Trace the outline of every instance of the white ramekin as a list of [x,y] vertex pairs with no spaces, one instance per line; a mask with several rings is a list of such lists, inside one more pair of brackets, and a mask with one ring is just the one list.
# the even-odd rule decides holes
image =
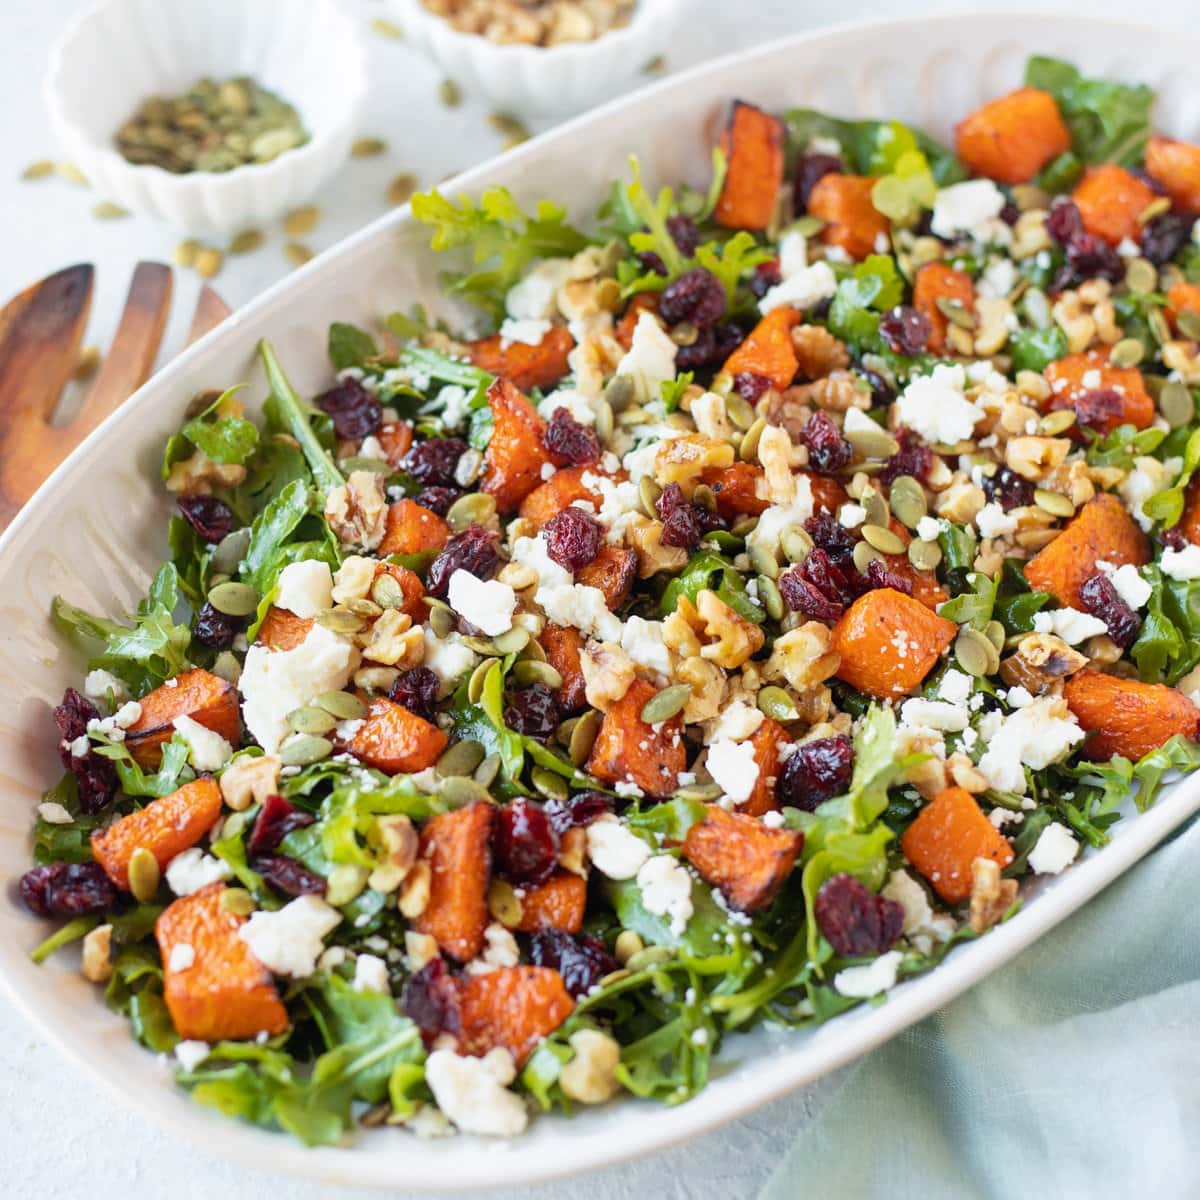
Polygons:
[[458,32],[445,20],[431,13],[420,0],[391,0],[409,42],[432,57],[443,72],[469,92],[507,113],[530,117],[559,117],[574,114],[613,98],[644,81],[644,67],[665,50],[687,0],[639,0],[630,24],[590,42],[569,43],[547,48],[521,45],[498,45],[481,36]]
[[[346,160],[367,90],[367,55],[356,25],[330,0],[101,0],[71,24],[52,51],[45,83],[46,98],[65,156],[81,169],[99,195],[137,212],[157,216],[183,231],[198,234],[227,234],[270,221],[311,196]],[[115,132],[149,94],[178,94],[205,76],[221,80],[246,74],[297,107],[312,139],[266,164],[245,166],[223,173],[172,174],[155,166],[129,164],[114,147]]]

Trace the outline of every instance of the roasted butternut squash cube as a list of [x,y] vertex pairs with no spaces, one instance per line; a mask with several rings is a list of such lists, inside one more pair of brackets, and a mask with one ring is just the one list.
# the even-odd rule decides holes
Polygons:
[[419,554],[428,551],[441,551],[451,536],[450,526],[438,514],[410,499],[404,499],[389,505],[384,536],[376,552],[381,556]]
[[466,344],[467,355],[472,364],[508,381],[516,388],[524,392],[535,388],[548,389],[569,373],[568,355],[574,346],[574,340],[566,328],[555,326],[550,329],[536,346],[518,341],[505,342],[499,333]]
[[1101,433],[1108,433],[1122,424],[1132,424],[1140,429],[1149,426],[1155,415],[1154,403],[1146,388],[1141,372],[1136,367],[1118,368],[1108,361],[1109,352],[1107,348],[1067,356],[1049,363],[1043,373],[1052,390],[1047,406],[1049,410],[1078,409],[1081,401],[1091,392],[1108,391],[1114,392],[1120,403],[1112,413],[1092,422],[1092,427]]
[[587,771],[602,783],[633,782],[648,796],[665,797],[678,788],[678,774],[686,768],[686,750],[682,737],[682,724],[679,716],[653,726],[641,720],[641,709],[655,693],[654,686],[643,680],[635,680],[622,699],[613,703],[605,715],[588,761]]
[[125,744],[140,766],[156,768],[160,764],[162,747],[174,735],[174,722],[177,717],[186,715],[236,746],[240,736],[239,710],[237,692],[232,684],[206,670],[195,668],[181,673],[172,680],[140,699],[141,715],[126,731]]
[[1189,213],[1200,212],[1200,145],[1180,141],[1156,135],[1149,139],[1145,153],[1145,166],[1148,174],[1164,187],[1176,208]]
[[525,396],[508,380],[498,378],[488,390],[488,401],[494,420],[494,432],[485,452],[484,470],[480,486],[482,491],[493,496],[500,514],[513,513],[531,492],[541,484],[543,467],[554,467],[553,459],[544,443],[545,423]]
[[587,883],[583,877],[561,869],[543,884],[525,887],[521,897],[522,915],[517,928],[519,932],[532,933],[548,928],[555,928],[574,934],[582,928],[586,905]]
[[704,819],[691,827],[683,843],[683,854],[706,882],[718,888],[731,907],[744,912],[756,912],[768,906],[793,869],[803,846],[803,834],[789,830],[768,828],[758,818],[742,813],[730,813],[715,805],[708,805]]
[[958,302],[968,314],[973,312],[975,301],[975,288],[970,276],[941,262],[930,262],[918,269],[914,283],[913,306],[930,321],[931,331],[927,346],[932,354],[945,354],[949,349],[948,336],[950,321],[938,306],[938,300]]
[[802,319],[797,311],[788,307],[778,307],[763,317],[724,364],[722,371],[732,377],[745,373],[752,373],[768,379],[773,387],[781,391],[791,385],[798,369],[798,359],[791,338],[791,331]]
[[888,239],[890,227],[889,220],[875,209],[871,198],[875,181],[872,177],[830,174],[820,179],[809,194],[808,213],[826,222],[819,237],[825,244],[839,246],[854,259],[862,259],[878,251],[882,239]]
[[1139,219],[1144,210],[1157,198],[1154,192],[1142,179],[1114,163],[1088,167],[1072,193],[1072,199],[1079,210],[1085,229],[1114,247],[1127,239],[1140,244],[1143,225]]
[[990,178],[1000,183],[1013,184],[1028,182],[1056,157],[1071,148],[1071,138],[1054,98],[1050,93],[1031,87],[1023,87],[987,103],[962,120],[956,128],[956,147],[958,156],[973,174]]
[[433,937],[445,954],[459,962],[467,962],[480,954],[489,917],[487,895],[491,866],[490,840],[495,811],[493,804],[481,801],[460,809],[434,816],[425,823],[420,834],[420,858],[429,863],[431,876],[429,900],[425,910],[412,921],[417,931]]
[[1090,761],[1104,762],[1116,754],[1135,762],[1177,735],[1196,739],[1200,713],[1195,703],[1176,688],[1159,684],[1149,684],[1133,679],[1124,679],[1086,669],[1066,681],[1064,697],[1080,726],[1091,734],[1083,749],[1083,756]]
[[289,610],[271,605],[259,627],[256,637],[256,642],[273,650],[291,650],[303,643],[313,626],[314,619],[297,616]]
[[550,968],[533,966],[501,967],[483,974],[461,976],[459,982],[459,1003],[461,1019],[460,1052],[479,1057],[498,1047],[508,1049],[519,1068],[538,1043],[560,1026],[574,1009],[574,1003],[558,972]]
[[716,222],[725,228],[763,230],[771,223],[783,178],[786,134],[782,121],[754,106],[737,100],[733,105],[721,143],[727,159],[727,172],[714,214]]
[[434,765],[448,744],[448,735],[437,726],[416,715],[401,705],[381,695],[369,701],[367,715],[352,735],[344,741],[343,748],[366,765],[388,774],[419,772]]

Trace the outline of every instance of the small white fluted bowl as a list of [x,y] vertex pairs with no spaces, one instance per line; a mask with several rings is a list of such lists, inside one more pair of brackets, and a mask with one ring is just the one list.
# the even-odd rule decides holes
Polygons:
[[422,0],[391,0],[409,42],[430,56],[444,73],[469,92],[505,112],[526,117],[559,117],[575,114],[615,97],[644,81],[644,67],[665,51],[687,0],[639,0],[629,25],[587,42],[567,43],[552,47],[497,44],[480,35],[462,33],[424,7]]
[[[366,53],[356,25],[330,0],[101,0],[70,25],[52,51],[44,89],[54,126],[67,158],[82,170],[98,195],[136,212],[156,216],[187,233],[226,234],[268,222],[307,199],[346,161],[368,87]],[[155,166],[129,164],[115,148],[114,135],[148,95],[177,95],[205,76],[220,80],[246,75],[297,107],[311,140],[265,164],[243,166],[225,173],[197,172],[177,176]]]

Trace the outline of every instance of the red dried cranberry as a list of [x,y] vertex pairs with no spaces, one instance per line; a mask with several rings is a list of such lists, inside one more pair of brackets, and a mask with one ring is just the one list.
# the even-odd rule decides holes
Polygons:
[[879,477],[883,482],[890,483],[902,475],[909,475],[922,482],[926,482],[933,465],[933,454],[931,449],[920,440],[919,436],[910,429],[902,428],[896,434],[901,449],[887,460]]
[[865,575],[868,590],[887,588],[898,591],[910,597],[913,593],[913,585],[911,580],[907,577],[888,570],[883,560],[879,559],[872,559],[868,565]]
[[982,476],[982,489],[989,500],[999,503],[1005,512],[1017,507],[1025,507],[1033,504],[1034,484],[1016,473],[1006,466],[1001,466],[990,476],[986,475]]
[[883,376],[876,372],[865,368],[858,368],[858,372],[861,378],[865,380],[871,388],[872,406],[884,406],[889,405],[896,399],[896,391]]
[[584,465],[598,463],[601,453],[598,437],[595,432],[582,424],[564,407],[558,407],[552,414],[545,430],[544,441],[547,448],[556,459],[561,460],[561,465]]
[[911,359],[925,350],[932,328],[930,320],[925,314],[910,306],[900,305],[880,316],[879,331],[887,347],[895,353]]
[[657,275],[664,277],[668,275],[668,270],[660,255],[653,251],[644,251],[637,254],[638,261],[648,270]]
[[839,873],[827,880],[818,891],[814,907],[817,924],[836,953],[845,959],[885,953],[893,945],[903,929],[904,911],[900,904],[875,895],[855,877],[847,873]]
[[1106,623],[1110,638],[1123,649],[1132,644],[1142,626],[1142,619],[1137,613],[1121,596],[1111,579],[1103,573],[1097,573],[1088,578],[1080,587],[1080,600],[1083,609]]
[[777,779],[776,794],[780,804],[812,812],[823,802],[846,791],[851,781],[854,757],[853,747],[849,739],[839,736],[812,740],[802,744],[793,751],[786,760]]
[[782,280],[779,259],[773,259],[756,265],[749,284],[750,290],[757,298],[761,299],[773,287],[778,285]]
[[340,440],[358,440],[378,432],[382,422],[382,407],[374,395],[356,379],[348,378],[316,399],[316,406],[331,417],[335,433]]
[[862,591],[861,578],[851,567],[844,568],[837,566],[823,549],[813,547],[802,564],[781,575],[778,586],[784,599],[791,609],[822,620],[836,620]]
[[1141,240],[1141,255],[1155,265],[1160,266],[1170,261],[1184,244],[1189,240],[1194,222],[1193,216],[1168,211],[1152,219],[1143,228]]
[[1064,198],[1060,198],[1052,204],[1046,218],[1045,227],[1048,234],[1054,242],[1065,249],[1074,238],[1085,232],[1081,213],[1074,202]]
[[84,754],[78,756],[71,751],[72,744],[85,735],[88,721],[99,718],[98,710],[75,689],[66,689],[62,703],[53,710],[53,715],[60,737],[60,761],[75,776],[80,807],[85,814],[91,815],[99,812],[110,803],[117,789],[117,778],[112,761],[99,755],[89,743]]
[[844,165],[840,156],[824,153],[808,153],[801,159],[796,169],[793,186],[797,207],[806,210],[811,192],[818,182],[828,174],[844,174]]
[[1089,233],[1081,233],[1072,239],[1066,248],[1066,265],[1053,284],[1051,289],[1058,291],[1074,282],[1082,282],[1094,278],[1103,278],[1115,283],[1124,277],[1124,262],[1114,249],[1102,239]]
[[120,893],[97,861],[82,863],[59,862],[36,867],[22,876],[19,886],[21,900],[29,911],[40,917],[58,916],[75,917],[109,911],[117,905]]
[[272,888],[291,898],[309,894],[323,895],[327,888],[326,880],[292,857],[276,854],[262,854],[250,859],[250,867],[264,879]]
[[553,734],[559,723],[559,714],[553,692],[543,684],[534,684],[509,692],[503,714],[505,723],[510,729],[544,743]]
[[289,833],[312,823],[315,819],[311,814],[296,808],[283,795],[273,794],[267,797],[262,806],[246,843],[247,853],[251,856],[262,855],[275,850]]
[[601,816],[613,811],[614,806],[612,798],[600,792],[584,792],[561,800],[552,798],[544,806],[546,814],[554,831],[561,837],[568,829],[576,827],[586,827]]
[[751,372],[739,372],[732,380],[732,389],[750,404],[755,404],[771,386],[771,382],[767,377]]
[[661,294],[658,311],[663,320],[670,326],[686,322],[700,328],[713,325],[725,315],[727,304],[725,289],[718,279],[704,268],[697,267],[686,272],[666,287]]
[[229,649],[237,633],[245,627],[245,619],[226,614],[215,608],[206,601],[202,606],[197,616],[193,634],[194,640],[211,649],[218,650]]
[[442,1033],[456,1034],[461,1031],[461,1021],[458,988],[442,957],[435,957],[407,979],[402,990],[401,1005],[404,1012],[414,1023],[428,1042]]
[[809,464],[817,473],[832,474],[849,463],[854,455],[853,447],[824,410],[817,410],[799,432],[799,438],[809,449]]
[[177,503],[182,515],[204,543],[217,544],[232,531],[234,521],[234,516],[229,506],[216,497],[196,495],[178,496]]
[[85,735],[90,721],[99,719],[99,711],[91,702],[75,689],[69,687],[64,693],[62,701],[53,711],[53,717],[60,736],[60,758],[64,766],[69,768],[72,764],[73,756],[69,747],[70,743]]
[[405,455],[401,462],[401,469],[427,487],[453,487],[456,483],[454,472],[459,460],[468,448],[467,441],[457,437],[433,438],[414,444]]
[[1181,530],[1177,527],[1162,528],[1155,537],[1163,546],[1178,551],[1183,550],[1188,544],[1187,540]]
[[598,939],[588,935],[573,937],[561,929],[549,928],[534,934],[530,946],[530,957],[535,965],[553,968],[558,971],[569,994],[576,998],[586,994],[604,977],[617,969],[617,963]]
[[835,564],[844,566],[852,561],[855,538],[830,512],[823,510],[806,520],[804,527],[812,539],[815,546],[824,551]]
[[593,562],[600,552],[602,542],[603,530],[597,519],[583,508],[571,505],[561,511],[547,522],[545,528],[548,557],[565,569],[574,572]]
[[501,566],[501,560],[497,550],[498,534],[478,525],[471,525],[464,531],[451,537],[444,548],[430,566],[426,583],[429,593],[443,599],[448,593],[450,579],[456,570],[465,570],[482,580],[489,580]]
[[687,501],[679,484],[670,483],[657,502],[657,509],[663,522],[662,545],[693,549],[705,534],[721,526],[719,515]]
[[401,705],[420,718],[432,722],[436,713],[436,707],[441,681],[434,671],[427,667],[419,666],[404,670],[396,679],[389,690],[389,697],[392,701]]
[[445,516],[451,506],[463,493],[459,488],[444,486],[425,487],[415,498],[415,502],[441,516]]
[[685,257],[689,258],[693,256],[700,243],[700,236],[699,231],[693,219],[685,214],[677,214],[668,218],[666,222],[666,228],[676,246]]
[[537,885],[544,882],[555,872],[558,860],[558,838],[542,806],[535,801],[521,797],[498,810],[493,834],[492,845],[496,870],[514,883]]
[[1006,201],[1002,207],[999,215],[1001,220],[1006,224],[1013,227],[1019,219],[1021,214],[1019,209],[1016,204],[1011,201]]
[[1113,389],[1096,389],[1079,396],[1073,403],[1078,425],[1093,428],[1106,428],[1120,415],[1123,409],[1122,395]]

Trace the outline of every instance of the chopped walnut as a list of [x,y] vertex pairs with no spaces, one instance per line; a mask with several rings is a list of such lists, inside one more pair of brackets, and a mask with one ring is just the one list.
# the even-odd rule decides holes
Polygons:
[[664,528],[662,522],[640,515],[633,515],[627,519],[625,526],[627,543],[637,552],[640,578],[647,579],[660,572],[677,573],[685,567],[689,557],[685,547],[664,546],[661,541]]
[[373,693],[387,693],[395,681],[399,677],[400,671],[396,667],[378,666],[362,667],[356,671],[353,680],[355,687],[362,690]]
[[959,471],[953,483],[936,497],[935,510],[938,515],[959,524],[970,524],[986,504],[986,497],[982,489]]
[[352,555],[345,558],[335,576],[332,597],[335,604],[344,604],[350,601],[368,598],[379,565],[376,559]]
[[784,429],[775,425],[768,425],[762,430],[758,450],[759,461],[763,468],[768,495],[773,505],[787,505],[795,498],[796,481],[792,471],[792,456],[793,442]]
[[973,351],[977,356],[989,357],[998,354],[1007,342],[1015,319],[1012,306],[1006,298],[991,298],[979,297],[975,303],[975,310],[979,320],[978,327],[974,334]]
[[1077,508],[1081,507],[1095,496],[1095,488],[1088,465],[1084,459],[1076,459],[1069,462],[1065,462],[1047,472],[1041,483],[1044,488],[1067,496]]
[[722,468],[732,465],[735,451],[730,443],[718,441],[701,433],[686,435],[663,442],[655,458],[655,480],[664,487],[671,483],[678,483],[688,495],[694,483],[705,470],[711,467]]
[[558,858],[559,864],[563,869],[586,879],[588,875],[586,830],[581,827],[572,827],[563,834],[560,841]]
[[[866,408],[870,406],[870,393],[857,387],[855,374],[837,368],[827,376],[808,383],[790,387],[785,394],[787,403],[808,409],[810,413],[812,408],[844,413],[851,408]],[[778,423],[785,426],[794,437],[806,421],[807,417],[794,430],[790,421],[780,419]]]
[[375,839],[382,850],[381,861],[368,878],[368,886],[384,894],[388,894],[397,890],[411,871],[417,859],[419,839],[410,819],[404,814],[390,814],[377,817],[373,830]]
[[346,485],[332,489],[326,499],[324,514],[335,534],[343,544],[375,549],[382,542],[386,529],[387,505],[382,476],[366,471],[356,471],[351,473]]
[[174,494],[191,495],[210,495],[215,487],[224,488],[235,487],[246,479],[246,468],[238,464],[218,464],[198,449],[188,458],[174,463],[170,468],[165,484],[167,490]]
[[1200,346],[1196,342],[1180,340],[1172,340],[1163,344],[1161,351],[1163,362],[1169,369],[1178,373],[1181,380],[1190,386],[1200,384]]
[[957,751],[947,759],[946,767],[955,785],[973,794],[981,794],[989,789],[990,784],[974,765],[968,755],[961,751]]
[[[764,645],[765,635],[759,627],[743,618],[721,600],[715,592],[705,588],[698,593],[694,610],[708,643],[701,647],[701,656],[729,670],[739,667]],[[698,621],[684,610],[684,605],[691,606],[685,597],[680,597],[679,607],[694,629]]]
[[1009,686],[1023,686],[1033,695],[1041,695],[1051,690],[1064,679],[1077,672],[1087,665],[1088,658],[1056,635],[1040,633],[1033,633],[1022,638],[1013,654],[1000,663],[999,674]]
[[824,379],[834,371],[849,367],[850,357],[846,346],[827,329],[818,325],[800,324],[792,330],[791,338],[798,364],[799,373],[809,380]]
[[419,859],[411,868],[400,886],[397,908],[401,915],[410,920],[421,915],[428,905],[431,890],[432,870],[427,859]]
[[589,642],[581,652],[580,659],[582,672],[585,680],[585,693],[587,701],[593,708],[606,713],[611,705],[620,700],[627,692],[635,677],[635,664],[618,644]]
[[1039,480],[1063,462],[1073,446],[1067,438],[1054,438],[1030,435],[1010,439],[1005,446],[1005,462],[1014,472],[1030,480]]
[[425,647],[422,628],[413,626],[411,616],[397,609],[388,609],[383,612],[360,637],[363,656],[366,660],[386,666],[405,669],[420,665],[423,661]]
[[112,924],[102,924],[89,931],[83,939],[81,950],[81,973],[86,980],[95,983],[105,983],[113,976],[113,966],[111,955],[111,944],[113,929]]
[[834,675],[840,664],[840,657],[831,648],[831,633],[827,626],[817,621],[811,621],[784,634],[775,640],[770,657],[762,669],[765,679],[785,679],[795,690],[803,695],[816,688]]
[[902,776],[903,781],[913,785],[925,800],[930,800],[948,787],[947,762],[939,755],[944,754],[944,740],[936,731],[900,726],[897,732],[897,757],[901,758],[916,755],[928,756],[924,760],[906,768]]
[[972,880],[969,907],[969,924],[974,932],[982,934],[999,922],[1016,900],[1018,888],[1017,880],[1002,880],[1000,866],[990,858],[978,857],[971,864]]
[[725,688],[725,678],[721,669],[698,655],[683,660],[676,669],[675,677],[679,682],[689,684],[693,691],[682,713],[684,724],[693,724],[712,719],[721,711]]
[[245,811],[252,803],[261,805],[269,796],[278,792],[281,761],[271,754],[259,757],[238,759],[223,772],[219,782],[223,799],[227,807],[234,811]]

